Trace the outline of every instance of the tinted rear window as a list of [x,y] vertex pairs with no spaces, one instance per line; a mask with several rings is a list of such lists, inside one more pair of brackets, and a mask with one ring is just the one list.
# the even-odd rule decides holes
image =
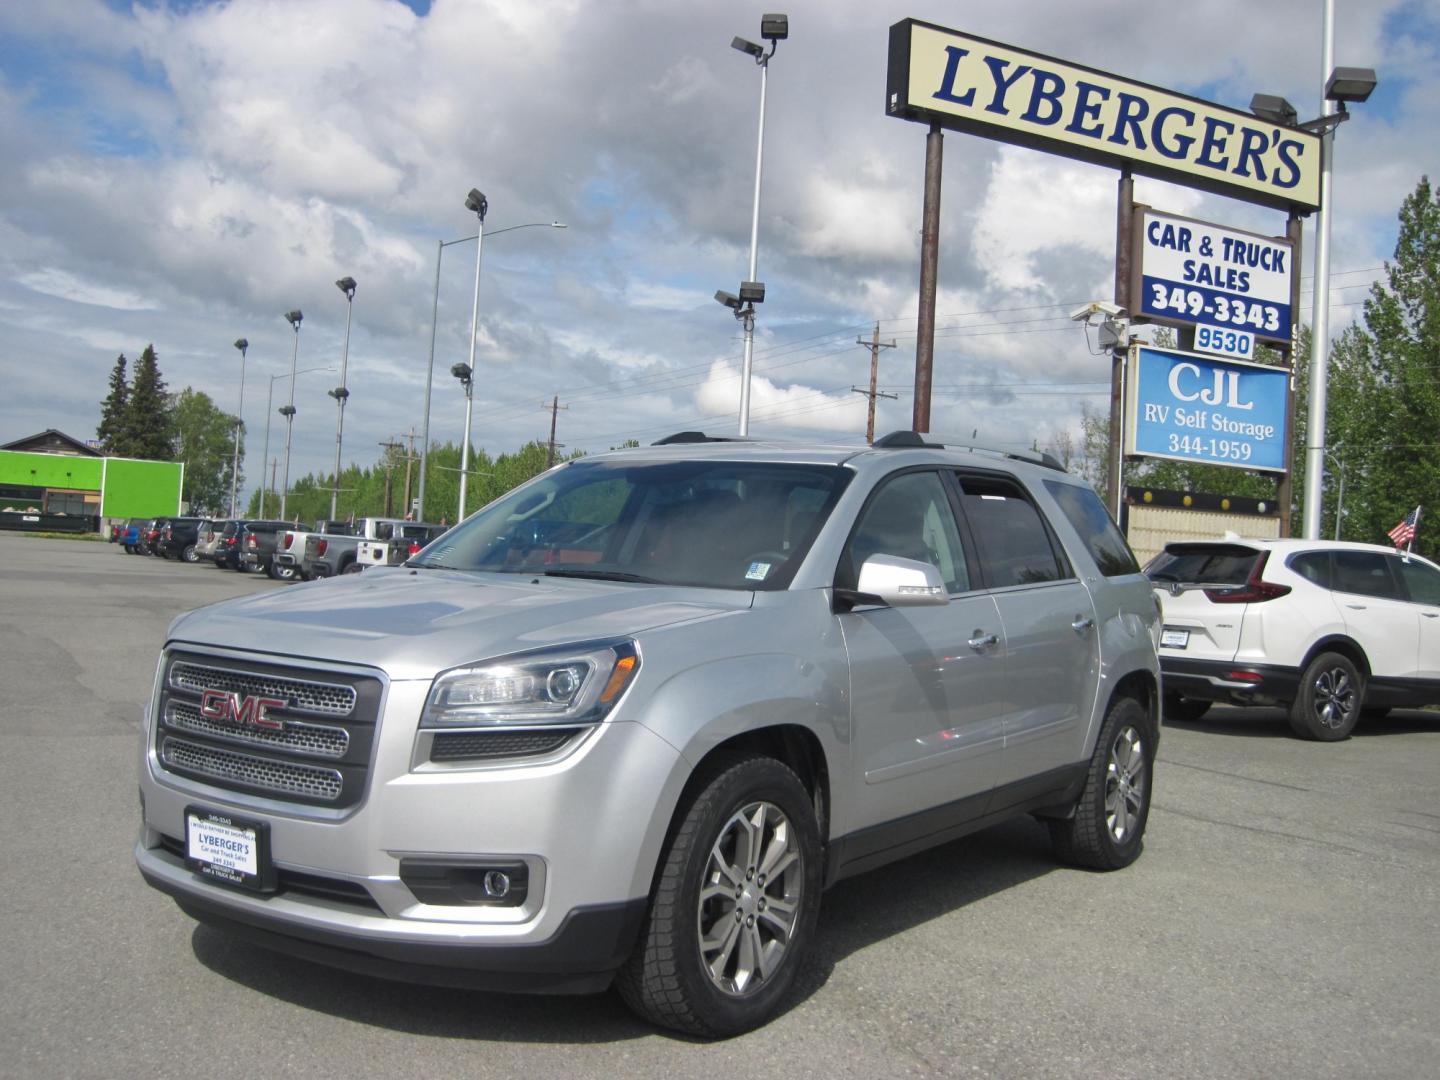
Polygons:
[[1125,539],[1094,491],[1090,488],[1047,480],[1045,486],[1084,543],[1101,574],[1108,577],[1138,573],[1139,567]]
[[1240,585],[1247,581],[1261,553],[1254,549],[1235,545],[1219,544],[1173,544],[1157,555],[1147,568],[1146,573],[1153,581],[1233,585]]

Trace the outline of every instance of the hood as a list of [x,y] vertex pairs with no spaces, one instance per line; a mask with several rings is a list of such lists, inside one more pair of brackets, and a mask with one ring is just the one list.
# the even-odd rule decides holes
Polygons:
[[744,592],[569,579],[385,567],[222,602],[182,616],[171,626],[170,641],[229,648],[287,658],[337,661],[381,668],[393,679],[431,679],[438,671],[486,658],[572,642],[632,636],[654,628],[749,609],[753,594]]

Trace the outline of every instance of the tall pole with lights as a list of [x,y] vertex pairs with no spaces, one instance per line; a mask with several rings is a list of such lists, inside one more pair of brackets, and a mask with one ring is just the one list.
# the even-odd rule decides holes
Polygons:
[[485,217],[488,210],[488,201],[482,192],[472,188],[465,201],[466,208],[476,214],[479,225],[477,233],[477,252],[468,363],[465,376],[460,376],[457,370],[460,364],[451,370],[464,382],[467,402],[465,430],[462,448],[458,522],[464,519],[467,489],[473,378],[478,328],[478,306]]
[[468,472],[468,450],[470,441],[473,398],[473,367],[465,363],[457,363],[451,367],[451,372],[462,384],[466,399],[466,406],[460,479],[460,490],[456,522],[463,521],[465,516]]
[[234,341],[234,347],[241,351],[242,363],[239,402],[237,409],[234,437],[234,448],[232,458],[232,481],[230,497],[230,517],[234,519],[237,515],[238,470],[238,458],[240,434],[243,423],[243,405],[246,355],[248,348],[248,340],[242,337]]
[[279,517],[284,520],[285,514],[293,430],[293,420],[296,410],[293,404],[295,387],[296,364],[298,357],[298,337],[304,314],[298,309],[285,313],[285,318],[291,325],[294,332],[294,344],[292,350],[292,359],[289,402],[278,411],[287,418],[287,427],[284,470],[282,484]]
[[753,304],[764,300],[764,285],[756,280],[758,264],[758,226],[761,190],[768,63],[775,53],[779,41],[788,38],[788,17],[783,14],[764,14],[762,18],[761,37],[772,44],[768,55],[762,46],[739,37],[732,39],[732,48],[751,56],[761,71],[760,104],[748,274],[733,305],[726,299],[730,294],[717,293],[716,298],[732,308],[743,326],[744,338],[739,414],[739,435],[748,436],[750,405],[750,389],[753,361],[755,310]]
[[330,519],[337,518],[337,503],[340,478],[344,411],[349,395],[347,384],[348,348],[356,283],[352,276],[336,280],[336,286],[345,294],[347,301],[347,317],[342,354],[342,361],[340,385],[327,393],[337,400],[337,430],[335,459],[330,507]]

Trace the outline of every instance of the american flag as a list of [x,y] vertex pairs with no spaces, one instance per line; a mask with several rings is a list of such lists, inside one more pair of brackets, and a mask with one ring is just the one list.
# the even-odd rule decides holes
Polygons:
[[1397,548],[1409,545],[1413,542],[1415,535],[1420,515],[1420,507],[1416,507],[1407,517],[1389,531],[1388,535]]

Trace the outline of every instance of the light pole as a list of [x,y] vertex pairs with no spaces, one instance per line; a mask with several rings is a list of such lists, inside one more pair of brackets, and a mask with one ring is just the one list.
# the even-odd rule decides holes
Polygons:
[[788,38],[788,17],[783,14],[766,14],[762,16],[761,39],[771,41],[770,53],[766,53],[762,46],[738,37],[732,40],[732,47],[753,57],[761,72],[760,105],[748,274],[733,305],[718,292],[715,298],[731,307],[742,322],[744,330],[744,349],[741,378],[741,392],[739,412],[739,435],[748,435],[755,318],[754,303],[764,302],[764,284],[757,280],[758,228],[763,160],[764,128],[768,63],[775,53],[779,41]]
[[[429,424],[431,408],[435,346],[438,322],[438,303],[441,262],[444,248],[478,239],[478,235],[446,241],[437,241],[436,273],[432,301],[432,331],[430,343],[421,438],[422,445],[418,499],[419,506],[418,521],[425,518],[426,481],[428,464]],[[487,235],[493,237],[511,231],[525,228],[540,227],[563,229],[569,227],[564,223],[553,221],[520,224],[492,231]]]
[[234,341],[234,345],[242,354],[242,369],[239,400],[237,410],[234,437],[234,449],[232,459],[232,483],[230,505],[230,518],[236,518],[237,512],[238,457],[240,433],[243,422],[243,404],[246,352],[248,348],[248,340],[242,337]]
[[290,376],[283,372],[269,376],[269,387],[267,393],[266,417],[267,417],[264,447],[264,458],[262,462],[261,482],[259,510],[259,516],[262,520],[265,516],[266,494],[266,470],[268,466],[268,447],[270,431],[270,420],[273,404],[273,390],[274,382],[283,378],[292,378],[292,384],[295,375],[308,373],[316,371],[333,371],[333,367],[323,366],[302,369]]
[[1366,101],[1378,83],[1373,68],[1331,67],[1333,52],[1333,0],[1326,0],[1322,69],[1330,72],[1324,89],[1321,117],[1305,123],[1296,123],[1298,113],[1292,104],[1278,95],[1257,94],[1251,99],[1252,114],[1276,124],[1296,127],[1321,136],[1321,174],[1320,203],[1317,216],[1312,311],[1312,331],[1306,437],[1304,498],[1302,531],[1304,539],[1320,538],[1323,493],[1329,342],[1329,269],[1331,184],[1334,133],[1339,124],[1349,119],[1346,103]]
[[284,317],[291,324],[294,332],[294,345],[292,349],[292,360],[289,403],[278,411],[286,416],[287,428],[284,469],[279,516],[284,520],[285,512],[293,428],[293,418],[296,412],[293,404],[294,398],[296,363],[298,356],[298,337],[303,316],[299,308],[285,313]]
[[466,408],[461,465],[459,501],[456,524],[464,520],[466,501],[468,473],[468,452],[470,440],[473,397],[473,367],[463,362],[452,365],[451,374],[461,381],[466,396]]
[[348,276],[336,281],[336,286],[345,294],[347,301],[347,318],[343,349],[340,386],[326,393],[337,400],[337,431],[334,476],[330,506],[330,518],[335,519],[337,515],[337,502],[340,478],[341,456],[344,411],[349,395],[346,383],[346,376],[348,364],[348,347],[356,283],[353,278]]

